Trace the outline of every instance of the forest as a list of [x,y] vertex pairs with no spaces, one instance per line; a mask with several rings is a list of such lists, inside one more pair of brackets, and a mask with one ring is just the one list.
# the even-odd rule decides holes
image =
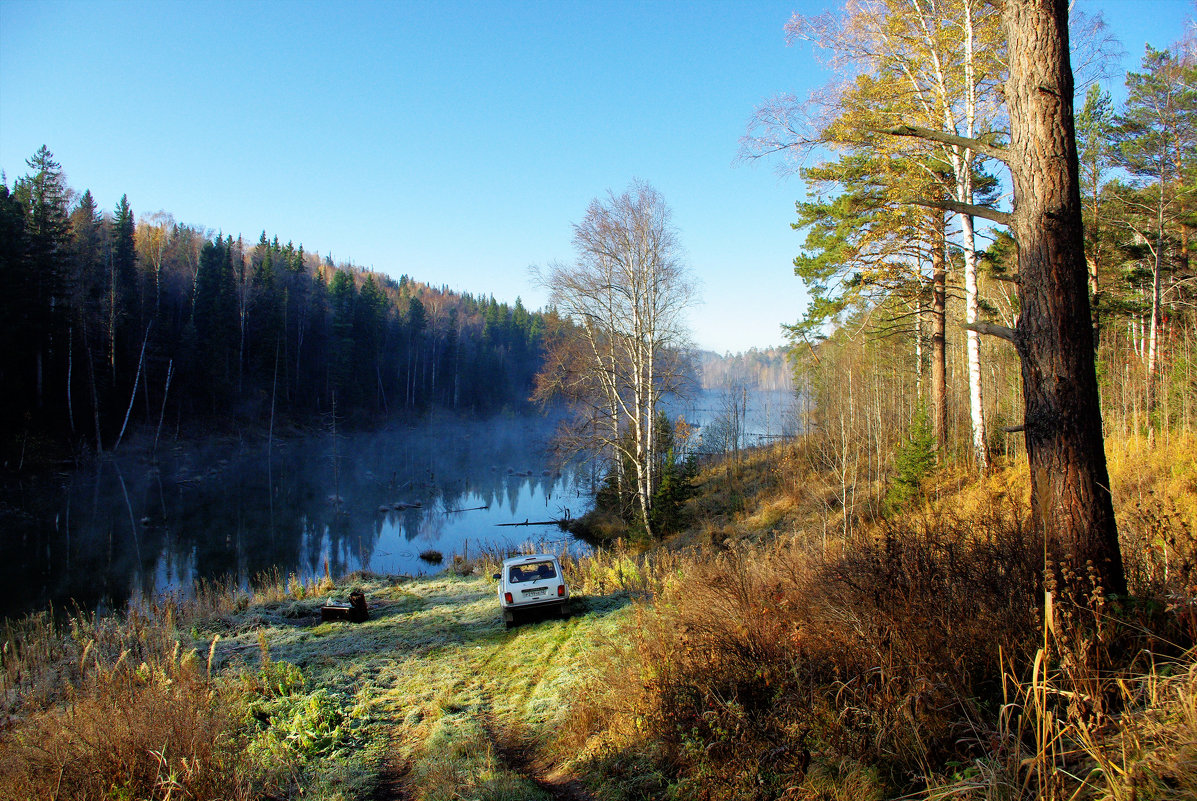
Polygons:
[[110,212],[102,210],[90,191],[75,192],[50,151],[44,146],[28,160],[28,174],[0,185],[0,336],[10,345],[1,352],[0,453],[9,469],[88,450],[97,453],[116,449],[131,430],[142,429],[154,439],[236,430],[276,430],[286,425],[328,428],[335,418],[343,425],[363,427],[410,419],[435,408],[478,417],[525,407],[539,363],[545,315],[511,305],[402,277],[398,280],[312,253],[263,232],[256,242],[182,223],[163,211],[137,217],[124,195]]
[[[960,33],[973,47],[955,50],[923,31],[935,29],[931,14],[884,15],[885,4],[868,4],[842,20],[794,17],[787,28],[792,38],[812,41],[861,75],[816,109],[789,96],[759,106],[742,145],[746,158],[773,158],[777,153],[808,157],[801,167],[786,160],[782,171],[798,172],[808,185],[808,198],[797,203],[794,227],[804,238],[794,269],[812,298],[800,321],[788,327],[799,380],[821,418],[820,430],[839,443],[833,461],[844,476],[845,504],[853,506],[851,485],[887,480],[892,454],[923,410],[930,426],[932,447],[940,459],[963,460],[983,472],[996,456],[1024,455],[1024,379],[1018,357],[1026,342],[1015,335],[1032,286],[1020,274],[1016,238],[1005,228],[1013,220],[999,162],[1010,119],[1001,94],[1003,71],[999,16],[976,9]],[[1077,66],[1076,142],[1092,345],[1074,335],[1068,348],[1094,347],[1105,434],[1123,437],[1191,432],[1197,423],[1197,275],[1189,258],[1197,212],[1197,63],[1191,38],[1164,50],[1147,45],[1139,69],[1125,75],[1125,101],[1117,106],[1097,80],[1116,45],[1099,20],[1073,19],[1074,62]],[[823,126],[801,127],[809,119],[823,120]]]
[[751,348],[744,353],[719,355],[710,351],[704,351],[699,354],[702,386],[703,390],[716,390],[731,386],[743,386],[769,391],[787,390],[791,388],[792,369],[788,357],[788,349],[774,347],[761,349]]

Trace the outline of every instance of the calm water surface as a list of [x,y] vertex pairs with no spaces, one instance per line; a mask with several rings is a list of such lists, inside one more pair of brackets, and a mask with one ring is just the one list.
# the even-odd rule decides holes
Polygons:
[[143,593],[188,592],[196,580],[232,577],[243,583],[268,570],[310,577],[329,572],[335,577],[360,568],[397,575],[439,571],[418,556],[431,548],[450,559],[454,553],[494,546],[514,546],[530,541],[585,548],[553,525],[502,528],[501,523],[549,521],[583,514],[589,507],[590,473],[554,464],[548,455],[553,424],[540,418],[426,426],[383,434],[328,436],[276,441],[268,459],[266,442],[181,446],[163,451],[156,465],[146,458],[117,457],[83,470],[41,477],[5,488],[0,495],[0,577],[7,592],[0,603],[0,616],[12,616],[53,606],[106,609]]

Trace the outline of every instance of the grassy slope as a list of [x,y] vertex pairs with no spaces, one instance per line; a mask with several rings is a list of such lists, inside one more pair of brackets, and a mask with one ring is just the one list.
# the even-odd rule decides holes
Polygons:
[[324,688],[345,699],[355,698],[368,721],[359,736],[371,745],[331,771],[314,770],[309,794],[327,797],[356,794],[373,784],[378,796],[420,799],[533,799],[549,797],[553,779],[539,775],[533,755],[569,707],[568,699],[587,685],[591,653],[616,639],[629,618],[628,596],[575,598],[569,618],[534,621],[507,632],[500,618],[492,580],[444,573],[433,578],[401,581],[368,577],[353,583],[364,590],[373,611],[363,625],[338,622],[304,625],[320,602],[278,602],[221,619],[211,630],[194,632],[202,639],[226,629],[216,646],[216,663],[236,671],[255,667],[265,646],[270,660],[298,665],[307,677],[307,689]]

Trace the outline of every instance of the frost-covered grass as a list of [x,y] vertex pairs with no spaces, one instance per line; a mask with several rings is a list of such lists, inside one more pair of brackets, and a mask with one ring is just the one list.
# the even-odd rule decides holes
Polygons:
[[[251,598],[208,592],[191,605],[168,604],[139,610],[122,619],[82,616],[60,628],[43,617],[8,627],[0,680],[10,727],[0,738],[0,787],[21,796],[52,795],[57,775],[80,775],[93,788],[78,797],[167,798],[198,790],[231,798],[294,797],[337,799],[388,797],[380,788],[402,786],[405,798],[531,799],[547,797],[530,776],[545,733],[559,723],[590,674],[580,667],[619,636],[631,603],[626,593],[574,598],[569,618],[532,621],[508,632],[502,622],[492,580],[481,575],[461,576],[449,571],[433,577],[414,579],[357,574],[341,582],[301,587],[278,581]],[[329,596],[345,597],[353,588],[366,593],[371,615],[365,623],[320,622],[319,608]],[[115,710],[148,710],[154,721],[104,731]],[[169,740],[150,747],[147,735]]]
[[[506,630],[490,577],[503,552],[454,557],[448,571],[418,579],[363,574],[308,583],[276,574],[249,595],[235,588],[203,587],[192,601],[142,605],[120,619],[81,615],[59,626],[46,615],[7,625],[0,657],[0,797],[54,797],[65,780],[76,798],[481,799],[492,801],[583,796],[544,789],[571,776],[586,782],[595,799],[719,797],[766,798],[799,786],[806,797],[865,797],[919,791],[930,797],[1001,797],[1001,787],[1026,786],[1027,770],[1102,770],[1103,791],[1077,797],[1115,797],[1132,784],[1141,797],[1189,797],[1194,786],[1193,733],[1197,725],[1193,614],[1177,600],[1193,573],[1194,441],[1175,441],[1166,452],[1124,445],[1110,465],[1137,602],[1124,608],[1102,607],[1099,630],[1125,632],[1097,644],[1128,656],[1116,674],[1085,669],[1086,639],[1047,644],[1036,605],[1041,550],[1018,548],[1025,474],[1013,466],[980,481],[942,473],[931,497],[946,506],[879,524],[848,543],[829,535],[823,497],[790,446],[753,454],[734,473],[704,472],[689,549],[609,550],[561,561],[574,595],[567,619],[548,617]],[[1089,678],[1119,695],[1118,714],[1073,716],[1066,703]],[[365,623],[320,622],[321,604],[363,590],[371,611]],[[1171,643],[1149,664],[1136,644],[1161,620]],[[1032,735],[1043,730],[1069,748],[1047,759]],[[1039,697],[1054,699],[1050,721],[1031,708]]]

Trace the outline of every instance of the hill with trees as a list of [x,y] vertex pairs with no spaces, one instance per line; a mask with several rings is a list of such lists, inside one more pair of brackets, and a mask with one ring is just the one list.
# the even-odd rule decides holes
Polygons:
[[152,427],[155,437],[238,428],[320,425],[329,415],[358,426],[407,419],[435,408],[479,416],[526,405],[540,361],[545,316],[515,304],[459,293],[402,276],[399,280],[324,257],[262,232],[256,242],[178,222],[163,211],[136,219],[128,198],[122,196],[112,212],[103,212],[90,192],[74,193],[50,151],[44,146],[28,160],[29,174],[0,186],[0,335],[8,345],[0,355],[0,419],[5,421],[0,449],[11,470],[41,453],[65,453],[83,446],[100,453],[117,447],[131,427]]
[[781,391],[792,389],[792,368],[786,348],[752,348],[742,353],[720,355],[712,351],[702,351],[698,355],[701,372],[701,385],[703,390],[718,390],[733,386],[743,387],[765,391]]

